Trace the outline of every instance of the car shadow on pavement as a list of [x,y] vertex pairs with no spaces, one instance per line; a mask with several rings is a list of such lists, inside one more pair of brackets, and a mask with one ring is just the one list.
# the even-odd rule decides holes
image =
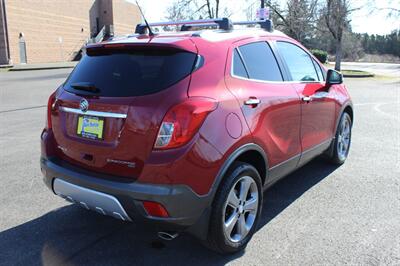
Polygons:
[[[46,214],[38,218],[2,232],[0,232],[0,264],[27,265],[75,265],[79,264],[100,265],[142,265],[146,264],[203,265],[220,265],[225,264],[243,255],[246,251],[234,255],[224,256],[213,253],[202,246],[199,242],[189,235],[183,234],[174,241],[164,242],[159,241],[154,232],[134,224],[130,224],[89,212],[73,205],[68,205]],[[317,159],[284,179],[266,191],[262,216],[259,224],[261,228],[266,225],[287,207],[304,193],[323,179],[337,168],[321,160]]]
[[281,180],[264,193],[264,205],[262,211],[262,215],[259,222],[259,228],[261,228],[274,218],[303,194],[338,168],[338,166],[332,164],[321,158],[316,158],[315,160],[304,166]]

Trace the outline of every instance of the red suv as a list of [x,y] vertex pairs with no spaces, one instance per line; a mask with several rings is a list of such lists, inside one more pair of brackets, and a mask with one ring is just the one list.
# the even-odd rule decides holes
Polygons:
[[[142,221],[155,227],[162,238],[172,239],[180,232],[189,232],[207,243],[210,248],[222,253],[232,253],[244,248],[255,232],[263,201],[263,191],[283,177],[322,154],[338,165],[345,161],[349,151],[353,118],[353,107],[340,73],[327,69],[298,42],[277,31],[258,29],[233,30],[230,21],[226,29],[217,20],[220,29],[154,34],[146,34],[140,26],[135,35],[113,39],[97,44],[89,45],[85,55],[64,83],[50,97],[48,103],[47,124],[41,135],[41,167],[46,185],[56,194],[85,208],[126,221]],[[183,29],[187,31],[190,26],[184,25]]]

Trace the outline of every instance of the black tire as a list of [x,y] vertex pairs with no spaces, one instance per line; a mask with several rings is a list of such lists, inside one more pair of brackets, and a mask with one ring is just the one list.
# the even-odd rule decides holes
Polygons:
[[[257,170],[252,165],[241,162],[235,162],[229,169],[219,187],[213,202],[210,220],[208,237],[206,243],[205,243],[207,247],[219,253],[223,254],[234,253],[244,249],[252,237],[257,228],[258,221],[261,214],[261,210],[263,199],[261,178]],[[237,187],[240,181],[244,178],[248,179],[249,176],[255,183],[257,188],[258,194],[257,210],[253,224],[245,237],[239,241],[235,242],[231,241],[224,231],[225,211],[228,196],[234,186]],[[254,184],[252,184],[253,191],[255,191]],[[247,216],[242,213],[243,217]]]
[[[332,163],[337,165],[341,165],[342,164],[346,161],[350,148],[351,144],[352,126],[352,121],[350,116],[348,113],[344,112],[341,117],[336,131],[335,138],[335,139],[330,150],[331,150],[328,155],[328,160]],[[341,138],[340,135],[341,131],[343,128],[344,120],[347,120],[349,123],[349,131],[350,129],[349,136],[349,140],[347,150],[345,154],[346,155],[341,154],[339,150],[339,142]]]

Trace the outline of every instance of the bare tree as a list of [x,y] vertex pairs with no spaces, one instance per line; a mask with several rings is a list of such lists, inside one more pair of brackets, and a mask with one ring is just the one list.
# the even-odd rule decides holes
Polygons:
[[[261,8],[260,7],[260,0],[248,0],[244,2],[244,3],[246,7],[244,11],[247,21],[252,21],[257,20],[256,13],[257,15],[257,9]],[[273,6],[277,13],[278,11],[279,15],[281,11],[280,12],[279,5],[274,1],[267,1],[266,0],[265,5],[269,7]],[[276,18],[275,14],[272,15],[272,17],[270,13],[270,17],[276,22]],[[274,13],[273,9],[271,8],[269,9]]]
[[247,21],[251,21],[256,19],[256,11],[259,6],[259,2],[255,2],[249,3],[249,1],[245,4],[247,4],[247,7],[244,12],[245,12],[245,14]]
[[281,9],[279,4],[275,2],[269,1],[265,2],[266,6],[270,8],[271,16],[272,19],[275,25],[279,27],[279,26],[288,27],[288,23],[286,19],[285,12],[285,11]]
[[169,20],[183,20],[186,16],[186,6],[191,2],[188,0],[180,0],[182,1],[177,1],[172,5],[167,8],[167,12],[168,14],[166,18]]
[[368,8],[371,14],[374,13],[380,12],[385,12],[388,17],[392,17],[399,18],[400,16],[400,0],[391,0],[385,1],[386,5],[382,5],[378,3],[374,0],[368,0],[367,3]]
[[326,26],[329,31],[335,42],[335,69],[340,71],[341,67],[342,53],[342,45],[343,37],[345,30],[349,29],[349,17],[352,12],[360,8],[351,9],[350,5],[349,0],[326,0],[326,4],[322,10],[322,15],[325,22]]
[[[221,12],[221,0],[175,0],[172,4],[167,10],[168,14],[167,19],[171,20],[192,19],[215,18],[219,17]],[[225,12],[226,14],[226,7]]]
[[[271,12],[271,16],[275,26],[285,32],[285,33],[301,42],[302,42],[310,35],[313,30],[313,26],[317,18],[316,17],[318,6],[318,0],[288,0],[284,6],[279,5],[279,1],[266,1],[265,5],[266,4],[269,8]],[[246,11],[246,15],[247,19],[254,19],[255,9],[259,6],[259,2],[257,1],[249,6]]]
[[303,43],[313,30],[313,26],[316,20],[316,15],[318,0],[288,0],[286,5],[285,18],[284,22],[285,22],[289,35],[299,41]]

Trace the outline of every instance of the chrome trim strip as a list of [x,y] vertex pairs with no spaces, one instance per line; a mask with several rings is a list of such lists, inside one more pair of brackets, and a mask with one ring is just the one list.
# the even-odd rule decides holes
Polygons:
[[104,215],[112,216],[113,217],[125,221],[132,221],[119,201],[114,196],[79,186],[73,184],[60,179],[56,178],[53,184],[53,189],[56,194],[61,197],[67,200],[77,204],[84,208],[91,210],[96,211]]
[[106,112],[96,111],[91,111],[89,110],[85,112],[81,111],[83,110],[73,108],[65,107],[60,107],[59,110],[70,113],[78,114],[83,115],[87,115],[100,117],[113,118],[126,118],[127,116],[127,114],[117,113]]
[[[234,78],[247,81],[251,81],[260,83],[273,84],[300,84],[298,83],[305,84],[318,84],[325,85],[325,81],[284,81],[286,80],[280,81],[270,81],[262,80],[247,78],[235,75],[234,72],[234,56],[233,54],[235,49],[236,49],[241,57],[243,57],[242,56],[239,49],[238,49],[241,45],[237,46],[232,49],[231,58],[231,63],[230,76]],[[246,71],[248,71],[246,66],[244,60],[242,59],[243,64],[245,65]],[[260,42],[268,42],[266,41],[257,41]],[[278,61],[277,62],[277,63],[280,68]]]
[[[233,69],[231,71],[231,77],[238,79],[249,81],[258,82],[258,83],[275,84],[319,84],[323,85],[326,84],[320,81],[269,81],[254,79],[241,77],[233,74]],[[233,64],[232,67],[233,68]]]

